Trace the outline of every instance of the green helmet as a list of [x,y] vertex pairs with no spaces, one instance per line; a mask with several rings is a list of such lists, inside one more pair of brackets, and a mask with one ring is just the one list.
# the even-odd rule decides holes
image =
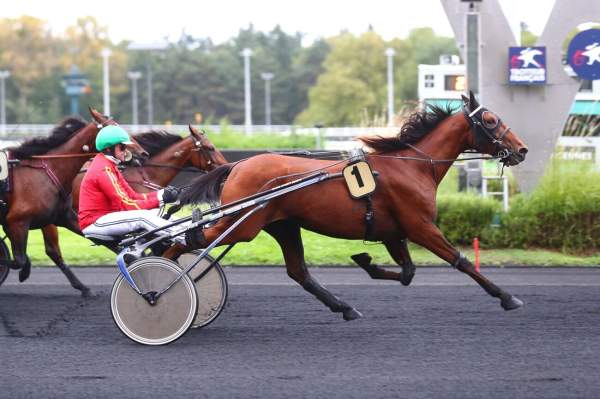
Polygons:
[[124,129],[119,126],[114,125],[110,125],[102,128],[99,132],[96,138],[95,144],[98,151],[101,151],[105,149],[113,146],[117,144],[133,144],[128,134]]

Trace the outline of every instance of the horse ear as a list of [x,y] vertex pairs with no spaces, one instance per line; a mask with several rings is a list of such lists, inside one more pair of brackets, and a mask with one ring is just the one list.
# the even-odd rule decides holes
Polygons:
[[91,115],[96,122],[101,123],[101,124],[106,122],[107,120],[107,118],[105,117],[99,112],[95,109],[90,106],[88,108]]
[[197,135],[198,137],[198,131],[190,124],[188,124],[188,127],[191,135],[196,137]]
[[479,105],[479,104],[476,99],[473,92],[470,89],[469,93],[470,97],[469,99],[469,103],[472,111],[473,110],[476,109]]
[[469,100],[468,97],[467,97],[463,94],[461,94],[461,97],[464,105],[467,106],[469,104]]

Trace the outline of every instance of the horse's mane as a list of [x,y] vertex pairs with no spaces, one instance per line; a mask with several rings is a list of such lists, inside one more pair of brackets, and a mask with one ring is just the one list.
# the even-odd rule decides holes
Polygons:
[[44,154],[68,141],[73,135],[88,124],[82,119],[75,117],[69,117],[62,121],[60,125],[56,126],[52,131],[50,135],[46,137],[38,137],[27,140],[17,147],[8,148],[14,158],[21,159],[26,159],[36,155]]
[[152,130],[147,132],[137,134],[134,136],[136,141],[149,153],[150,157],[154,156],[168,147],[184,139],[179,135],[170,133],[163,130]]
[[402,125],[398,134],[394,137],[384,137],[379,135],[366,137],[357,138],[377,153],[382,153],[407,148],[406,144],[411,144],[415,143],[432,131],[444,120],[454,113],[454,109],[449,105],[442,107],[431,105],[427,105],[427,107],[423,110],[412,113]]

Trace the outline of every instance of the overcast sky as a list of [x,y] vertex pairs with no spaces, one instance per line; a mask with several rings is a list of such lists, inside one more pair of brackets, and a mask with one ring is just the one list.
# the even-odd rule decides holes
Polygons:
[[[59,32],[72,23],[80,16],[92,15],[109,28],[110,37],[116,41],[127,39],[142,43],[160,41],[165,37],[175,41],[183,30],[197,37],[211,37],[217,43],[236,35],[240,27],[244,27],[251,23],[259,30],[269,30],[279,23],[286,32],[300,31],[307,34],[307,40],[334,35],[344,29],[357,33],[364,32],[370,24],[386,39],[406,36],[409,30],[417,27],[430,26],[439,34],[452,36],[451,29],[439,0],[302,0],[298,1],[280,0],[169,0],[165,1],[109,0],[95,1],[81,0],[77,1],[57,0],[4,0],[0,10],[0,17],[15,17],[25,14],[47,20],[54,31]],[[500,0],[505,13],[515,32],[521,20],[526,22],[534,33],[540,34],[555,0]]]

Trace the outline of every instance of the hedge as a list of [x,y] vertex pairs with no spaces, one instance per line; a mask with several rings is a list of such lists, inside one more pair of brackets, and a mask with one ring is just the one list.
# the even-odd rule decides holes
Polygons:
[[293,131],[288,135],[283,135],[279,133],[270,132],[255,132],[251,135],[233,131],[226,123],[221,123],[220,133],[216,133],[211,131],[207,131],[208,137],[215,146],[220,149],[298,149],[311,149],[316,147],[316,138],[311,135],[303,135],[297,134]]
[[[440,195],[438,199],[438,217],[437,224],[449,240],[455,244],[470,245],[474,237],[480,237],[482,246],[490,248],[542,248],[574,253],[590,253],[600,251],[600,172],[593,169],[593,165],[584,163],[554,161],[536,189],[530,194],[519,194],[512,199],[509,211],[505,213],[500,211],[500,203],[492,199],[485,199],[477,195],[465,194]],[[499,226],[491,227],[495,215],[499,215]]]
[[592,252],[600,250],[600,172],[594,170],[592,165],[578,162],[562,162],[554,161],[538,187],[530,195],[519,195],[512,201],[510,211],[501,217],[501,227],[486,238],[494,247],[529,248],[534,247],[560,250],[567,252]]
[[501,206],[499,202],[490,198],[484,198],[479,195],[473,194],[451,194],[438,197],[437,202],[438,215],[436,224],[444,234],[453,244],[462,245],[471,245],[474,237],[480,237],[490,226],[494,219],[494,216],[500,212]]

